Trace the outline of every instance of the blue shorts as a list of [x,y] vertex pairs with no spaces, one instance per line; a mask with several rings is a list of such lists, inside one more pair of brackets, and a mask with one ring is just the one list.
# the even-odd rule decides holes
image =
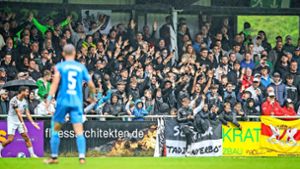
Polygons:
[[59,123],[64,123],[65,121],[65,117],[68,113],[69,114],[70,120],[72,124],[79,123],[83,123],[83,118],[82,120],[83,112],[82,106],[73,107],[67,106],[57,105],[56,110],[53,116],[53,121]]

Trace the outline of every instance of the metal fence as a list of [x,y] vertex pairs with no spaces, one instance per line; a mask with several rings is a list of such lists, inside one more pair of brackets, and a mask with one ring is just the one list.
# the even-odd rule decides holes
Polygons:
[[[113,120],[113,119],[117,120],[117,119],[125,121],[130,121],[135,118],[135,116],[129,115],[118,116],[108,115],[84,115],[84,117],[88,120],[99,120],[104,121],[108,119]],[[172,118],[176,118],[176,116],[174,115],[147,115],[149,116],[144,116],[144,119],[153,121],[159,119]],[[49,119],[53,116],[49,115],[30,115],[35,119]],[[282,119],[299,119],[300,117],[300,116],[273,116],[271,117]],[[262,116],[247,116],[247,117],[250,121],[253,120],[260,120],[260,117]],[[0,114],[0,119],[5,119],[9,115],[3,114],[1,116]],[[238,121],[240,118],[241,120],[241,116],[237,116]],[[23,115],[23,117],[26,117],[26,115]]]

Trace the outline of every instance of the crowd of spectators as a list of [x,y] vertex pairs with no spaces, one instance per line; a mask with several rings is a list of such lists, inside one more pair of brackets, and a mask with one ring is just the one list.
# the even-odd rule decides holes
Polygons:
[[[25,20],[19,20],[16,13],[0,12],[0,86],[13,79],[34,79],[39,88],[36,92],[32,91],[28,100],[32,114],[52,114],[55,110],[55,106],[50,107],[46,111],[43,99],[47,97],[55,64],[63,60],[62,53],[63,46],[68,43],[75,44],[77,51],[76,60],[85,65],[88,69],[97,87],[97,103],[92,106],[88,96],[88,88],[84,87],[84,101],[86,114],[97,114],[118,116],[125,115],[134,115],[136,120],[140,120],[147,115],[182,115],[191,110],[194,115],[198,113],[203,118],[215,119],[218,115],[224,125],[231,121],[239,127],[235,116],[241,116],[241,120],[249,120],[248,116],[272,115],[281,116],[295,116],[299,106],[300,76],[300,39],[295,43],[296,37],[278,35],[275,46],[271,46],[264,31],[259,31],[255,36],[251,36],[249,32],[252,24],[245,22],[243,31],[233,35],[228,34],[233,30],[226,17],[216,33],[212,31],[210,22],[203,23],[199,29],[199,33],[192,37],[189,31],[188,20],[182,19],[178,23],[177,42],[177,48],[171,48],[172,29],[170,17],[167,17],[165,23],[156,22],[144,26],[141,32],[137,31],[136,22],[131,18],[128,23],[121,23],[112,26],[108,34],[103,33],[108,17],[103,15],[93,20],[88,20],[83,23],[79,21],[75,21],[69,16],[59,21],[54,18],[40,20],[32,14]],[[7,114],[8,91],[1,89],[0,94],[0,114]],[[190,116],[180,120],[194,119]]]

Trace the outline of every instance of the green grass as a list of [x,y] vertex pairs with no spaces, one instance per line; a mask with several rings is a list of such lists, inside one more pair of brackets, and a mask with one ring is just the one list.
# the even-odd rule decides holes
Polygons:
[[299,168],[300,161],[299,157],[231,157],[224,157],[192,158],[141,158],[133,157],[131,158],[87,158],[87,163],[84,165],[79,165],[78,158],[60,158],[60,163],[57,165],[47,165],[42,163],[43,159],[33,159],[9,158],[0,159],[0,169],[207,169],[249,169],[281,169],[285,168],[290,169],[295,169]]
[[251,33],[252,36],[257,35],[257,34],[259,30],[263,30],[266,32],[268,40],[271,44],[273,48],[275,45],[275,37],[279,35],[283,37],[284,42],[285,40],[285,36],[290,35],[291,35],[293,39],[293,43],[296,45],[299,34],[299,17],[297,16],[238,16],[238,32],[242,31],[244,22],[248,21],[251,25],[252,32]]

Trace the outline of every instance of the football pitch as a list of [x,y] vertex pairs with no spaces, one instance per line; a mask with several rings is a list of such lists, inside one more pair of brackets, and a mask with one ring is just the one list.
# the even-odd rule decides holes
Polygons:
[[280,169],[284,168],[293,169],[298,169],[300,164],[300,157],[232,157],[218,157],[196,158],[156,158],[146,157],[142,158],[138,157],[127,158],[123,157],[116,157],[104,158],[98,157],[100,158],[87,158],[87,163],[81,166],[77,158],[60,158],[59,164],[53,165],[49,165],[43,164],[44,158],[37,159],[23,158],[0,158],[0,169],[207,169],[249,169]]

